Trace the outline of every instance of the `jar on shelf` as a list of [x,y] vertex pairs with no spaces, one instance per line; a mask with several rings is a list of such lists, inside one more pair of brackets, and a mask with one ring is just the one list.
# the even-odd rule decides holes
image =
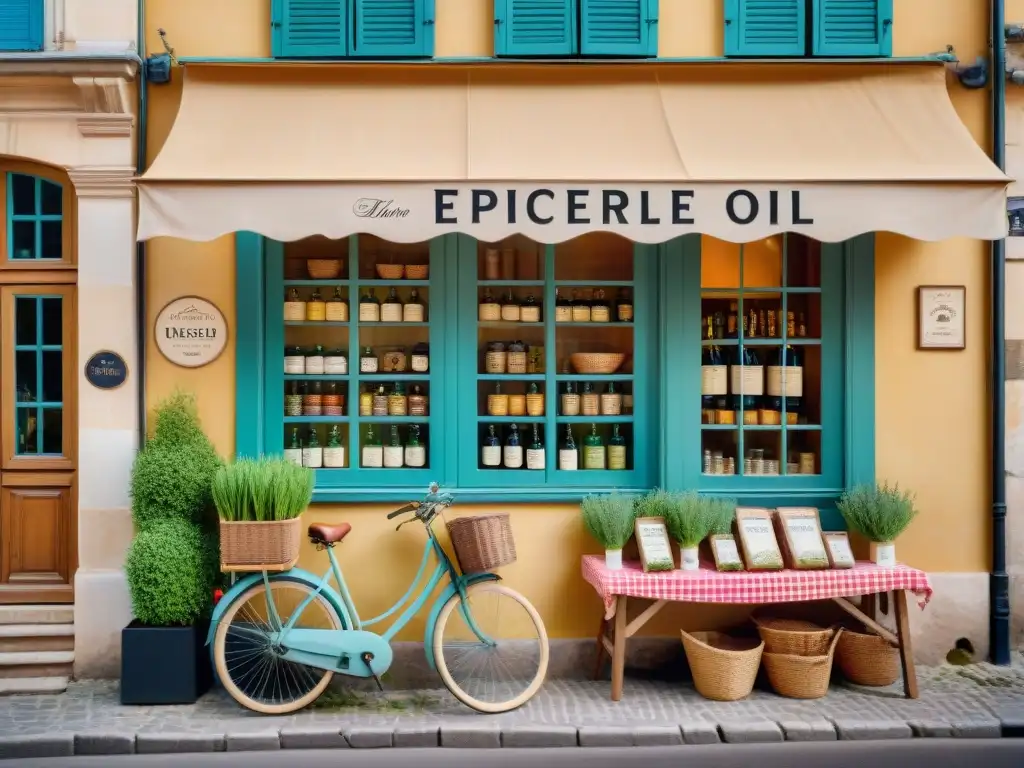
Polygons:
[[419,295],[417,288],[412,288],[409,301],[403,305],[402,311],[403,313],[402,318],[403,322],[423,322],[425,319],[425,306]]
[[500,279],[500,255],[497,249],[490,248],[485,250],[484,261],[484,279],[491,281],[496,281]]
[[339,390],[337,382],[332,381],[326,383],[326,388],[322,395],[322,407],[323,415],[328,416],[339,416],[343,415],[344,403],[344,397]]
[[571,306],[571,318],[572,322],[591,322],[591,305],[586,299],[581,298],[578,291],[574,291]]
[[359,395],[359,416],[371,416],[373,412],[372,410],[373,402],[373,393],[369,391],[362,391]]
[[361,373],[378,373],[379,362],[377,357],[373,350],[370,346],[365,346],[360,353],[360,365],[359,369]]
[[318,381],[314,381],[307,388],[303,396],[302,416],[318,416],[322,415],[322,384]]
[[605,323],[610,322],[611,318],[610,308],[608,303],[605,299],[605,291],[599,288],[594,295],[594,300],[590,307],[590,318],[591,322],[598,322]]
[[342,441],[338,425],[336,424],[331,426],[328,436],[327,444],[323,450],[323,465],[327,468],[341,468],[345,466],[345,450]]
[[801,452],[799,455],[799,473],[812,475],[817,473],[816,464],[816,454],[812,452]]
[[526,409],[526,396],[523,394],[510,394],[508,397],[508,416],[521,416],[525,415]]
[[411,392],[408,397],[409,416],[428,416],[428,397],[422,391],[422,387],[418,384],[412,386]]
[[284,361],[284,374],[303,374],[305,371],[305,356],[301,347],[295,346],[290,346],[285,348]]
[[507,295],[503,300],[501,306],[501,320],[505,322],[519,322],[521,318],[521,312],[519,303],[510,288]]
[[505,349],[505,344],[501,342],[491,342],[487,344],[487,349],[485,357],[485,371],[489,374],[502,374],[507,372],[507,353]]
[[409,426],[407,442],[405,446],[404,461],[405,466],[416,468],[424,467],[426,464],[426,450],[421,441],[421,426],[414,424]]
[[560,399],[561,403],[561,414],[564,416],[577,416],[580,412],[580,397],[576,390],[575,384],[572,380],[565,383],[563,392]]
[[288,384],[288,389],[285,398],[285,416],[302,416],[303,399],[299,389],[299,382],[291,380]]
[[479,303],[478,310],[478,319],[482,322],[493,322],[501,319],[501,305],[494,298],[489,287],[484,289],[484,294]]
[[320,446],[315,427],[310,427],[309,434],[306,445],[302,449],[302,466],[314,469],[323,467],[323,448]]
[[526,345],[521,341],[517,340],[508,345],[507,356],[507,373],[524,374],[527,372],[527,356]]
[[349,314],[348,305],[341,294],[340,286],[335,286],[334,293],[330,300],[327,302],[325,314],[326,320],[330,322],[348,322],[349,318]]
[[383,445],[380,437],[377,435],[373,424],[369,424],[367,429],[361,451],[361,466],[377,468],[383,467]]
[[541,321],[541,308],[534,295],[531,293],[526,298],[520,308],[520,321],[524,323],[537,323]]
[[323,345],[316,345],[306,352],[304,366],[304,373],[307,374],[321,375],[325,373],[325,359]]
[[527,350],[527,373],[531,374],[544,373],[545,367],[545,360],[544,347],[530,344]]
[[390,430],[390,434],[383,448],[383,466],[386,468],[399,468],[403,466],[404,460],[404,449],[401,443],[397,425],[391,425]]
[[284,450],[284,459],[298,466],[302,466],[302,456],[301,443],[298,432],[299,427],[293,426],[289,444]]
[[570,322],[572,319],[572,303],[567,299],[560,295],[560,288],[555,288],[555,322]]
[[388,295],[380,307],[380,322],[402,322],[403,316],[403,305],[397,295],[397,289],[394,287],[390,287]]
[[527,414],[531,416],[540,416],[544,415],[545,407],[545,402],[544,395],[540,393],[537,383],[531,382],[528,387],[527,393],[525,397],[525,402]]
[[497,382],[494,389],[494,393],[488,395],[487,400],[487,414],[493,416],[504,416],[508,415],[509,395],[501,393],[501,383]]
[[429,345],[426,343],[418,343],[413,346],[411,353],[410,366],[412,371],[418,373],[426,373],[429,369]]
[[347,360],[344,350],[340,349],[333,349],[325,352],[324,359],[324,373],[331,375],[345,375],[348,371]]
[[300,297],[297,289],[293,287],[289,289],[284,305],[284,320],[287,322],[300,322],[304,320],[306,311],[305,303]]
[[381,318],[381,306],[379,301],[373,294],[370,288],[366,288],[359,302],[359,322],[379,322]]
[[619,292],[616,302],[616,320],[619,322],[633,322],[634,310],[633,301],[629,289],[623,287]]
[[306,320],[318,322],[324,321],[326,317],[326,304],[322,298],[318,289],[314,288],[309,299],[306,303],[305,309],[306,311]]
[[600,399],[597,393],[593,391],[593,385],[589,382],[584,382],[582,392],[580,398],[582,415],[587,416],[595,416],[600,414]]
[[609,382],[606,391],[600,395],[600,409],[602,415],[621,415],[622,411],[622,395],[617,391],[615,382]]
[[408,414],[408,401],[404,391],[404,388],[401,382],[396,382],[393,387],[392,392],[389,394],[387,402],[387,414],[390,416],[404,416]]
[[373,396],[372,407],[372,416],[378,417],[388,415],[388,397],[384,385],[380,384]]

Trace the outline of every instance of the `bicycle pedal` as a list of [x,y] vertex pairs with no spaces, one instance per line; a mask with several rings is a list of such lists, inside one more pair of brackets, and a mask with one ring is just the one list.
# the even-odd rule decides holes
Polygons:
[[362,654],[361,658],[367,666],[374,680],[378,687],[379,691],[383,693],[385,689],[379,677],[372,669],[371,662],[374,659],[373,654],[366,652]]

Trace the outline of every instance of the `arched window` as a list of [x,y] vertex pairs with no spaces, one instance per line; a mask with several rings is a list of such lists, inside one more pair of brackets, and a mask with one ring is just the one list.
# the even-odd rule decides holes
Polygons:
[[14,261],[45,260],[60,260],[65,257],[63,253],[64,235],[64,188],[60,183],[41,177],[23,173],[9,172],[6,176],[8,235],[8,258]]

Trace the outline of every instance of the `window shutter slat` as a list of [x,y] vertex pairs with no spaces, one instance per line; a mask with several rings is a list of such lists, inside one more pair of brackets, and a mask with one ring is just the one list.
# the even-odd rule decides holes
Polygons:
[[347,0],[274,0],[272,7],[272,52],[275,57],[290,58],[331,58],[344,57],[347,53]]
[[892,55],[893,0],[813,0],[813,55],[818,56],[848,57],[853,56],[887,57]]
[[0,51],[38,51],[43,49],[43,10],[44,0],[0,0]]
[[652,57],[657,55],[657,28],[658,0],[580,0],[580,50],[583,55]]
[[356,57],[394,58],[431,56],[433,52],[434,28],[433,0],[351,0],[354,7],[354,21],[350,33],[350,55]]
[[576,0],[495,0],[495,52],[497,56],[523,57],[538,56],[568,56],[577,52]]
[[798,57],[806,55],[807,50],[806,9],[805,0],[725,0],[725,56],[777,57]]

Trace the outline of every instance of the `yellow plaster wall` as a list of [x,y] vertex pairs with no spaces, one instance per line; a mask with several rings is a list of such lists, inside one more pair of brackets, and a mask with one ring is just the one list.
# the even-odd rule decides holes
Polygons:
[[[986,351],[987,244],[964,239],[924,244],[882,232],[876,242],[876,416],[878,476],[916,490],[923,515],[900,541],[900,558],[932,571],[985,571],[988,535]],[[147,263],[148,337],[147,394],[151,403],[179,386],[197,393],[204,425],[220,451],[229,456],[234,450],[234,338],[218,362],[196,371],[177,368],[162,358],[153,344],[151,328],[158,309],[181,294],[197,294],[217,303],[232,326],[235,310],[233,240],[223,238],[208,244],[158,239],[150,244]],[[584,534],[574,506],[519,505],[514,509],[520,560],[504,574],[539,607],[553,636],[580,637],[595,632],[598,601],[579,575],[579,555],[599,550]],[[165,28],[178,56],[268,56],[269,0],[147,0],[147,50],[157,48],[156,27]],[[355,529],[339,553],[350,574],[374,573],[373,579],[353,577],[353,595],[369,616],[388,606],[415,572],[423,533],[410,526],[397,533],[384,516],[387,507],[318,506],[308,515],[326,521],[349,520]],[[894,54],[909,56],[939,50],[951,42],[966,61],[985,51],[988,4],[952,0],[902,0],[897,5]],[[967,287],[967,350],[962,352],[919,352],[915,350],[914,291],[919,284],[961,284]],[[685,3],[661,3],[661,53],[675,57],[720,54],[720,0],[689,0]],[[492,30],[489,2],[437,0],[437,55],[488,55]],[[173,85],[150,88],[149,160],[156,156],[171,126],[180,96],[180,77]],[[966,91],[951,81],[951,100],[977,141],[988,146],[987,93]],[[739,614],[735,609],[676,609],[648,626],[652,634],[671,632],[681,625],[707,625]],[[309,549],[303,555],[302,566],[319,570],[325,567],[325,557]],[[413,624],[404,639],[415,639],[423,627]],[[1024,0],[1011,0],[1022,6],[1016,15],[1024,17]]]

